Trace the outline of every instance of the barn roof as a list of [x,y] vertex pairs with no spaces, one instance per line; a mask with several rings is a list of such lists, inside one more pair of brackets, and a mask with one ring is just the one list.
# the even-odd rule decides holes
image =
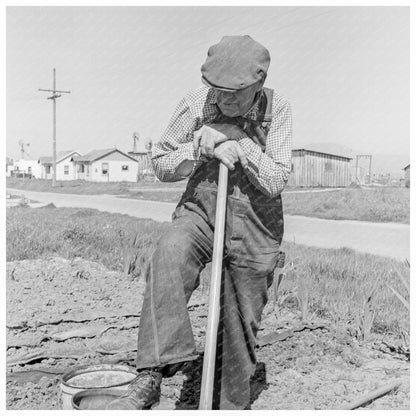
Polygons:
[[302,151],[315,154],[320,155],[330,156],[344,159],[348,160],[352,160],[352,158],[346,156],[333,154],[331,153],[321,152],[316,150],[312,150],[301,148],[297,149],[292,149],[292,152],[298,152]]
[[116,148],[110,148],[108,149],[95,149],[91,151],[84,155],[76,156],[74,156],[72,160],[75,162],[79,162],[90,163],[92,162],[100,159],[111,154],[112,153],[117,152],[136,162],[137,162],[137,160],[131,156],[121,151]]

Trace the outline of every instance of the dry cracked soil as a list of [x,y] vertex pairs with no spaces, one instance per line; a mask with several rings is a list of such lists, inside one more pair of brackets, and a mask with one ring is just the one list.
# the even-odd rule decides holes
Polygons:
[[[133,367],[136,353],[136,340],[144,288],[143,279],[132,279],[119,272],[109,270],[100,264],[78,258],[73,260],[54,257],[46,259],[7,262],[7,409],[61,409],[62,405],[60,378],[62,374],[81,365],[108,363],[126,364]],[[383,386],[399,379],[401,385],[389,393],[364,405],[369,409],[409,409],[410,395],[409,389],[410,371],[409,357],[399,353],[389,346],[392,340],[376,335],[371,342],[361,343],[354,337],[352,328],[345,324],[334,324],[324,319],[316,322],[303,323],[294,304],[277,305],[270,301],[263,314],[262,326],[258,336],[257,357],[258,361],[256,373],[252,380],[251,408],[259,410],[308,409],[339,409]],[[158,409],[198,409],[202,361],[201,357],[187,365],[171,377],[165,378],[162,385],[162,399]],[[188,304],[198,351],[203,351],[208,307],[208,289],[198,288]]]

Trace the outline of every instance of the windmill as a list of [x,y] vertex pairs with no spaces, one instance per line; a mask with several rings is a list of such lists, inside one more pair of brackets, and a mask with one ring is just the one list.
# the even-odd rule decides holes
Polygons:
[[21,155],[21,159],[24,159],[25,154],[30,157],[30,155],[26,152],[25,147],[31,146],[30,145],[30,143],[25,143],[24,140],[19,140],[19,143]]
[[145,143],[145,148],[148,153],[150,153],[153,145],[152,140],[150,137],[147,137]]
[[140,137],[139,133],[135,132],[133,134],[133,152],[136,153],[137,153],[137,142],[138,142]]

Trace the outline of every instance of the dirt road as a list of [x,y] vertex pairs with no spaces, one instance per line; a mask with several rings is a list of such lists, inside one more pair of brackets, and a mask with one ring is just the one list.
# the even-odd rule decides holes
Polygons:
[[[406,224],[386,223],[375,223],[356,221],[337,221],[298,216],[291,216],[285,215],[285,241],[325,248],[334,248],[347,247],[361,252],[401,259],[410,259],[410,226]],[[170,221],[175,204],[171,203],[122,198],[112,195],[84,195],[66,194],[25,191],[7,188],[7,192],[17,195],[23,195],[27,198],[38,201],[42,204],[53,203],[58,207],[71,207],[92,208],[104,211],[125,214],[141,218],[148,218],[158,221]]]

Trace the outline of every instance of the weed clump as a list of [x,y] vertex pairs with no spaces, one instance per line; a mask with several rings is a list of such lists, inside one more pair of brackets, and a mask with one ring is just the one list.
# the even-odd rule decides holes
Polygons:
[[[347,325],[358,340],[366,342],[372,339],[372,334],[394,334],[401,337],[409,333],[410,321],[407,305],[408,296],[406,286],[409,278],[403,277],[406,272],[406,265],[392,259],[354,252],[350,249],[322,249],[297,245],[285,242],[282,247],[287,259],[283,279],[271,286],[270,290],[276,312],[283,308],[296,308],[301,321],[312,322],[323,318],[331,320],[335,327]],[[402,294],[398,296],[399,287]]]

